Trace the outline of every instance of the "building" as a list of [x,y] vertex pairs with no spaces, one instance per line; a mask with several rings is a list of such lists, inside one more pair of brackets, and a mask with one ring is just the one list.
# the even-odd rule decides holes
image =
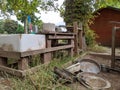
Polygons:
[[[98,36],[98,38],[96,38],[96,41],[100,44],[104,46],[111,46],[112,36],[112,28],[115,26],[120,26],[120,23],[111,23],[111,21],[115,21],[120,22],[120,9],[111,7],[105,7],[107,8],[102,8],[98,10],[94,13],[96,16],[93,21],[93,24],[90,25],[90,28],[95,31],[95,32]],[[118,30],[116,36],[116,46],[120,46],[120,30]]]

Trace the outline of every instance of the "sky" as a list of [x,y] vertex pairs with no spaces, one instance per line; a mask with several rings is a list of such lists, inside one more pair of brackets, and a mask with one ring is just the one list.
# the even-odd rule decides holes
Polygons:
[[[61,25],[65,25],[64,21],[62,17],[60,17],[60,13],[58,12],[51,11],[47,12],[47,13],[42,11],[40,15],[41,16],[41,20],[45,23],[53,23],[58,26]],[[57,1],[59,5],[63,5],[62,4],[64,0],[59,0]],[[12,19],[17,20],[15,16],[11,16]],[[39,17],[39,14],[35,14],[38,15]]]
[[[41,20],[46,23],[53,23],[57,25],[62,25],[60,24],[64,25],[65,24],[63,19],[64,18],[60,17],[60,13],[58,12],[50,11],[46,13],[45,12],[41,12]],[[58,4],[61,5],[62,5],[62,4],[64,0],[58,0]]]

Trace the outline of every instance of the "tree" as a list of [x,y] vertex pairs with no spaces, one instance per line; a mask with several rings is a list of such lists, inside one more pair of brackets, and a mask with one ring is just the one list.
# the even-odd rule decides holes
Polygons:
[[18,23],[16,21],[8,19],[6,19],[4,25],[4,31],[5,31],[10,34],[15,34],[18,26]]
[[93,1],[95,0],[65,0],[64,5],[65,9],[64,7],[64,14],[62,11],[62,13],[64,20],[66,23],[67,24],[69,25],[70,24],[71,26],[72,22],[77,21],[78,22],[82,22],[83,24],[88,23],[93,16],[92,13],[94,9],[93,7],[94,5]]
[[17,34],[23,34],[24,32],[24,27],[22,25],[18,24],[17,29],[15,32]]
[[100,8],[107,7],[105,6],[110,6],[118,8],[120,8],[120,0],[97,0],[96,3],[96,8],[95,6],[96,10]]
[[4,21],[2,20],[0,20],[0,34],[4,33],[4,27],[3,29]]
[[[86,39],[86,33],[88,29],[89,31],[89,27],[88,24],[91,23],[91,19],[95,16],[93,16],[94,6],[96,5],[95,0],[65,0],[64,4],[63,2],[63,7],[61,11],[62,11],[61,14],[63,16],[64,20],[66,23],[66,25],[72,25],[74,21],[75,22],[78,22],[78,26],[81,22],[82,24],[83,31],[82,35],[83,39],[82,37],[82,42],[84,47],[81,48],[86,49],[86,42],[85,37]],[[90,38],[89,40],[91,40]]]
[[55,8],[54,5],[54,0],[44,0],[46,1],[42,0],[1,0],[0,3],[0,8],[4,14],[5,15],[6,15],[6,11],[7,12],[11,14],[15,14],[20,21],[24,22],[24,25],[25,33],[28,33],[27,28],[27,17],[29,16],[33,18],[33,20],[35,16],[36,18],[35,13],[40,13],[40,10],[50,10],[52,6],[54,8]]

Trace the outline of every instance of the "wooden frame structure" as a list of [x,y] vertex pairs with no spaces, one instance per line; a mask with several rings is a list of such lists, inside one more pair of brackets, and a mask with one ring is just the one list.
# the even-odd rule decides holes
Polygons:
[[[72,57],[73,56],[74,42],[75,33],[61,33],[53,32],[45,33],[46,32],[40,34],[44,34],[46,37],[46,47],[47,48],[38,50],[30,51],[20,52],[4,51],[0,51],[0,71],[4,71],[10,74],[15,75],[21,77],[26,76],[27,73],[31,73],[29,74],[36,72],[40,67],[39,65],[31,68],[29,68],[29,56],[36,55],[36,54],[40,54],[41,62],[44,63],[49,63],[52,58],[52,53],[53,51],[62,50],[68,50],[69,54]],[[15,69],[7,67],[7,62],[8,58],[18,59],[16,60],[18,60],[17,64],[18,62],[18,69]],[[52,46],[53,43],[52,42],[57,40],[68,40],[68,44],[60,46],[55,46],[57,45]]]
[[[120,63],[119,63],[120,61],[119,62],[117,62],[117,59],[115,54],[115,41],[116,41],[116,31],[120,30],[120,27],[117,27],[115,26],[113,27],[113,29],[112,29],[112,50],[111,51],[113,51],[111,52],[111,66],[113,68],[119,67],[120,68],[120,66],[119,65]],[[116,22],[115,22],[116,23]],[[117,64],[118,63],[118,64]]]

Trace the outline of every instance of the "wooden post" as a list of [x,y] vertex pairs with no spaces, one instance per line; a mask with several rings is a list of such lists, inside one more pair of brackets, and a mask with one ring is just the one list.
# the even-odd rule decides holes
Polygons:
[[24,70],[29,68],[28,61],[28,57],[24,57],[19,60],[18,61],[18,69],[20,70]]
[[115,66],[115,43],[116,31],[116,27],[113,27],[112,32],[112,51],[111,55],[112,53],[111,58],[111,67],[114,68]]
[[[41,62],[44,63],[49,63],[52,58],[52,53],[50,52],[42,54],[41,54],[40,58],[41,56]],[[51,46],[51,40],[48,39],[48,34],[46,37],[46,48],[50,48]]]
[[[70,48],[69,50],[68,48],[68,55],[72,57],[73,57],[74,54],[73,49],[74,48]],[[71,40],[68,40],[68,44],[73,45],[74,47],[74,42],[71,38]]]
[[0,65],[3,66],[7,66],[7,58],[3,57],[0,57]]
[[51,58],[51,53],[42,53],[44,54],[40,54],[41,63],[44,64],[44,63],[47,64],[50,62]]
[[78,32],[78,37],[79,49],[83,49],[83,45],[82,36],[83,32],[84,31],[80,30]]
[[78,27],[77,22],[74,22],[73,24],[74,30],[73,31],[76,35],[75,34],[74,45],[74,51],[75,55],[78,55]]

